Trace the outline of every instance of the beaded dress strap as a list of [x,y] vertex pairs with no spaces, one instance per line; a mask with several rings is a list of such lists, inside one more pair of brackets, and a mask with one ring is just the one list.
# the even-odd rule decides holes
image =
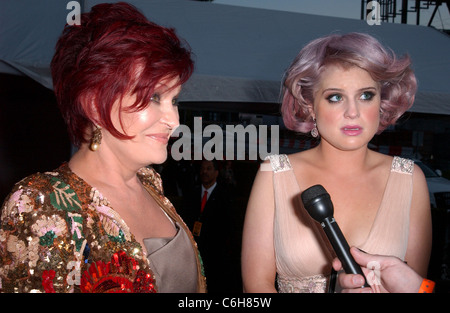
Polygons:
[[280,155],[270,155],[265,158],[265,160],[269,159],[270,160],[271,170],[275,172],[276,173],[285,171],[292,170],[292,167],[289,160],[288,156],[284,154]]
[[403,174],[408,174],[412,175],[414,167],[414,161],[409,159],[402,158],[397,156],[395,156],[392,163],[391,170],[393,172],[395,172]]

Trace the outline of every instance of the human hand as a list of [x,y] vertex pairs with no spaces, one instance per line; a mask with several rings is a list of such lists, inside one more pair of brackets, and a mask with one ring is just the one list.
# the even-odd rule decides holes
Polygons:
[[[365,253],[354,247],[349,250],[357,263],[361,266],[371,288],[361,288],[364,284],[364,279],[361,275],[340,273],[338,277],[339,283],[343,289],[342,292],[365,293],[384,291],[394,293],[416,293],[420,288],[423,278],[419,275],[405,263],[398,258],[391,256],[374,255]],[[333,260],[333,268],[337,271],[342,270],[342,264],[337,258]]]

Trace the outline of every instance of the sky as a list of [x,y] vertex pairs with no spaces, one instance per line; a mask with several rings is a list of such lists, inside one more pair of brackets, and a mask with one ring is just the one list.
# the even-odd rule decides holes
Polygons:
[[[213,0],[214,3],[260,8],[279,10],[293,12],[331,16],[357,19],[361,19],[361,0]],[[439,10],[434,19],[433,26],[439,29],[450,29],[450,15],[446,4],[440,6]],[[435,6],[431,6],[428,10],[421,10],[420,15],[420,25],[427,25]],[[408,24],[416,24],[416,14],[408,13]],[[401,6],[401,1],[397,1],[397,11]],[[409,1],[409,6],[413,6],[415,1]],[[397,21],[400,22],[400,17]]]

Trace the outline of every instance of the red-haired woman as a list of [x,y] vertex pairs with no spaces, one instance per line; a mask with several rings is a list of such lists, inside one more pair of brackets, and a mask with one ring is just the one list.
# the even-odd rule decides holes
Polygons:
[[3,292],[204,292],[206,287],[201,260],[191,234],[163,193],[160,176],[148,165],[164,162],[167,156],[167,144],[171,133],[179,124],[177,100],[181,87],[192,74],[193,64],[189,47],[180,40],[172,29],[164,28],[149,21],[133,7],[124,3],[95,5],[90,12],[81,16],[81,26],[67,26],[58,41],[51,65],[54,88],[58,103],[73,143],[79,148],[70,161],[53,171],[31,175],[17,184],[3,204],[0,233],[0,287]]
[[300,194],[312,185],[320,184],[330,193],[334,206],[334,216],[350,245],[358,247],[369,253],[395,256],[403,260],[420,275],[426,276],[431,246],[431,221],[428,191],[424,175],[412,160],[384,155],[370,150],[368,145],[373,136],[392,124],[412,105],[416,89],[416,80],[408,57],[398,59],[371,36],[359,32],[342,35],[335,34],[314,40],[302,49],[285,74],[283,95],[282,112],[286,127],[297,132],[309,133],[320,140],[318,147],[290,155],[273,155],[262,167],[255,180],[247,209],[243,235],[242,270],[245,291],[252,292],[323,292],[327,290],[334,254],[319,224],[312,220],[300,201]]

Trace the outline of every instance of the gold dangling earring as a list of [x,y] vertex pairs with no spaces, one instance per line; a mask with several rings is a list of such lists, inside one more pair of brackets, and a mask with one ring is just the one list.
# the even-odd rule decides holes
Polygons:
[[97,126],[96,127],[93,132],[92,135],[90,146],[90,150],[95,152],[96,151],[97,151],[101,143],[102,138],[101,127]]
[[314,125],[313,129],[311,129],[311,133],[312,137],[317,138],[319,134],[317,127],[316,121],[317,120],[313,119]]

